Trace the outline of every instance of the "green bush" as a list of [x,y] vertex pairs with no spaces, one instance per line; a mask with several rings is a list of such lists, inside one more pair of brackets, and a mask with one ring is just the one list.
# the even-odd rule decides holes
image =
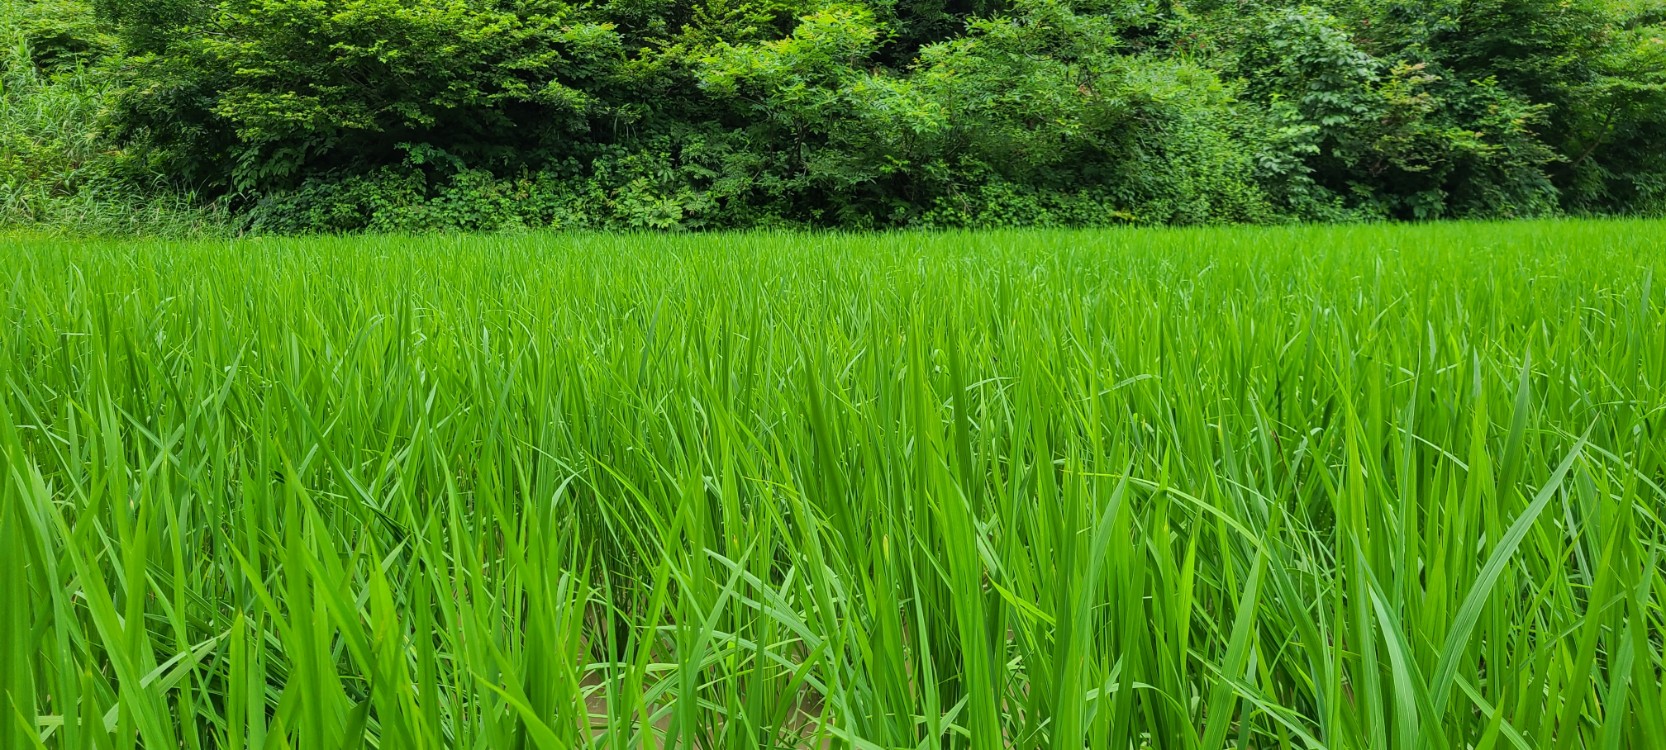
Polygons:
[[226,0],[212,10],[213,34],[182,31],[161,51],[133,58],[130,88],[120,115],[123,135],[164,155],[177,171],[221,188],[257,192],[294,187],[307,177],[344,170],[364,173],[399,161],[412,148],[421,147],[484,167],[517,164],[529,154],[550,154],[588,128],[590,117],[609,110],[588,88],[600,88],[619,65],[620,37],[608,23],[587,22],[573,5],[560,2],[499,3],[494,0],[366,0],[343,4],[287,0]]
[[5,10],[10,52],[5,123],[8,217],[42,216],[42,196],[161,195],[237,213],[240,226],[265,233],[553,227],[689,230],[763,226],[846,227],[1174,224],[1542,216],[1560,213],[1648,213],[1666,210],[1666,13],[1660,0],[1485,0],[1410,4],[1371,0],[1321,0],[1312,6],[1273,2],[1077,0],[258,0],[29,0]]
[[1254,98],[1266,104],[1275,128],[1275,152],[1263,161],[1289,211],[1313,218],[1355,216],[1426,219],[1454,216],[1518,216],[1555,212],[1557,197],[1546,168],[1559,157],[1535,131],[1546,121],[1546,105],[1535,104],[1501,86],[1495,78],[1457,81],[1427,61],[1404,56],[1377,56],[1358,41],[1341,18],[1318,8],[1268,8],[1238,43],[1238,69]]
[[95,17],[88,6],[67,0],[33,0],[5,6],[0,15],[0,229],[89,235],[128,234],[202,235],[223,232],[228,220],[223,205],[207,205],[168,183],[150,168],[145,156],[106,138],[100,126],[112,95],[113,53],[120,44]]
[[1569,206],[1593,214],[1608,211],[1659,215],[1666,214],[1666,101],[1666,7],[1651,13],[1634,13],[1622,15],[1608,43],[1593,62],[1593,74],[1571,93],[1580,102],[1573,107],[1564,152],[1569,160],[1560,174]]
[[96,64],[117,50],[118,41],[103,24],[99,23],[91,6],[75,0],[37,0],[21,4],[10,18],[0,22],[12,26],[10,45],[16,54],[20,43],[26,51],[18,57],[31,61],[42,73],[67,72],[82,67]]

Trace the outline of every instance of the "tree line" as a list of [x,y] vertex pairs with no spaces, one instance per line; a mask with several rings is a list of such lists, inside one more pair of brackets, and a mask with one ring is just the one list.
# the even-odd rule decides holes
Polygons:
[[[82,0],[25,0],[8,12],[1,169],[8,188],[0,209],[14,223],[83,193],[209,208],[236,228],[275,232],[553,227],[704,229],[768,226],[878,228],[1503,218],[1568,214],[1661,214],[1666,207],[1666,3],[1661,0],[1318,0],[1304,4],[1258,0]],[[69,125],[51,112],[78,106]]]

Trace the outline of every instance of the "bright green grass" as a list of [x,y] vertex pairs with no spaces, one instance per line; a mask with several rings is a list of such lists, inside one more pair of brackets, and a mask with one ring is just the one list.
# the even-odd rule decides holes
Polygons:
[[1354,228],[854,236],[571,237],[278,240],[189,244],[12,243],[0,268],[0,748],[70,748],[744,748],[793,746],[879,748],[1650,748],[1666,744],[1666,489],[1666,224],[1609,222]]

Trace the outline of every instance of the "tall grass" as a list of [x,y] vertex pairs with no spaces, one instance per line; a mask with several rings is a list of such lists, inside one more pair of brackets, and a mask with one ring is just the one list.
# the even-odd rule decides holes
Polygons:
[[14,243],[0,275],[0,748],[1183,748],[1649,748],[1666,739],[1662,633],[1666,631],[1666,416],[1666,224],[1605,222],[1402,227],[852,236],[381,238],[115,244]]
[[89,16],[85,31],[96,27],[89,7],[32,0],[0,0],[0,231],[9,235],[102,236],[161,235],[176,237],[229,236],[234,226],[226,205],[208,205],[161,178],[137,156],[111,145],[101,132],[108,96],[120,84],[115,70],[81,61],[56,64],[47,69],[37,64],[32,25],[44,18],[55,22],[54,29],[76,20],[58,17],[76,10]]

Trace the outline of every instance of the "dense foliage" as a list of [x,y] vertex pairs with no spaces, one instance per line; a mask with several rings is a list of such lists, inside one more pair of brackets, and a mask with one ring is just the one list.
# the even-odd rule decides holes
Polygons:
[[30,2],[21,5],[5,0],[0,1],[0,229],[20,227],[81,234],[191,234],[223,229],[227,221],[223,207],[198,205],[202,201],[102,134],[101,122],[108,118],[112,82],[106,68],[119,44],[98,22],[90,7],[72,2]]
[[1666,221],[1007,232],[265,238],[206,242],[30,242],[15,246],[0,315],[0,750],[151,750],[890,750],[1654,750],[1666,734]]
[[[429,0],[93,0],[13,0],[10,68],[30,67],[34,76],[96,75],[100,145],[122,152],[123,170],[236,210],[248,225],[273,231],[516,227],[967,226],[1533,216],[1561,213],[1656,213],[1666,210],[1666,9],[1664,0],[1316,0],[1307,6],[1269,0]],[[8,183],[32,181],[17,159],[52,160],[75,149],[44,145],[51,154],[7,158]]]

